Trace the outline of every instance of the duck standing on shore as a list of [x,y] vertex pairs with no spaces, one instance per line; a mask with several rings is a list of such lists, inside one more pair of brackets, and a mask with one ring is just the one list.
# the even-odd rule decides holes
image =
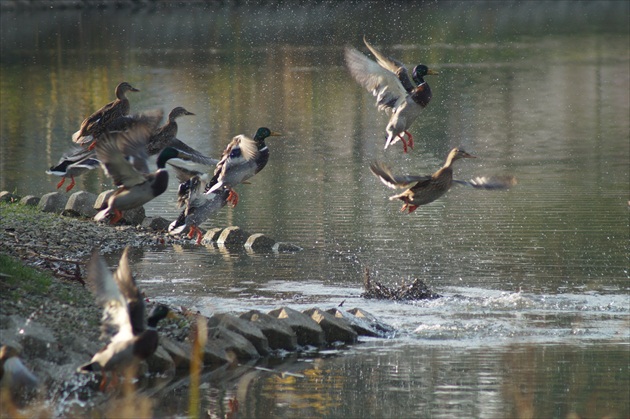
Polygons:
[[116,99],[112,102],[108,103],[88,117],[83,121],[79,130],[72,137],[73,142],[80,145],[89,145],[90,150],[95,147],[94,140],[108,129],[109,124],[121,117],[129,114],[130,108],[130,103],[126,95],[127,92],[139,92],[139,90],[130,85],[127,81],[118,84],[115,90]]
[[61,157],[57,164],[45,172],[50,175],[54,175],[62,177],[61,181],[57,185],[58,190],[64,183],[67,178],[71,178],[71,182],[66,188],[66,192],[69,192],[75,185],[75,177],[79,176],[100,166],[100,163],[96,157],[96,153],[92,150],[85,148],[76,148]]
[[511,176],[478,177],[470,181],[454,180],[452,166],[454,161],[464,158],[477,158],[459,148],[453,148],[449,153],[443,166],[432,175],[394,175],[388,167],[378,162],[371,163],[370,168],[374,175],[378,177],[382,183],[391,188],[407,188],[404,192],[390,197],[390,200],[398,199],[404,202],[401,211],[411,213],[419,206],[433,202],[442,196],[455,184],[459,184],[481,189],[493,190],[500,189],[506,189],[516,184],[516,179]]
[[172,314],[165,305],[158,305],[153,309],[145,324],[145,303],[140,291],[131,273],[128,257],[128,246],[123,252],[116,273],[112,274],[97,249],[93,253],[88,266],[88,281],[94,288],[94,293],[98,304],[104,307],[101,329],[102,333],[101,338],[109,338],[109,343],[92,357],[90,362],[79,367],[77,372],[104,372],[99,390],[104,391],[108,372],[113,372],[113,380],[117,381],[118,374],[125,372],[129,368],[137,367],[138,363],[146,359],[154,353],[158,345],[159,337],[156,329],[159,321]]
[[[431,100],[432,94],[429,84],[423,79],[427,75],[435,75],[439,74],[421,63],[413,68],[411,80],[404,64],[379,52],[364,38],[364,43],[376,58],[376,62],[371,60],[356,49],[347,47],[345,51],[345,58],[348,69],[355,80],[374,95],[377,99],[377,106],[379,110],[387,112],[391,114],[386,130],[387,135],[385,149],[399,141],[403,143],[403,151],[407,153],[408,147],[413,149],[414,144],[412,135],[408,130]],[[408,135],[408,143],[405,139],[404,135]]]

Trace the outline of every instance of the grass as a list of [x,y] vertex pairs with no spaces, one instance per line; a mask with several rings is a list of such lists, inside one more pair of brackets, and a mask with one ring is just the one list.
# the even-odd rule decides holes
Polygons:
[[4,254],[0,254],[0,288],[4,289],[10,295],[12,300],[17,298],[25,293],[32,294],[42,294],[47,292],[52,284],[53,280],[52,276],[24,265],[21,261]]

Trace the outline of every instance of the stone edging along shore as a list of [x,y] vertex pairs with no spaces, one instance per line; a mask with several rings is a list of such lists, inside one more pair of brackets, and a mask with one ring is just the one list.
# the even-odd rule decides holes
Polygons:
[[[94,247],[99,247],[103,253],[119,250],[127,246],[140,247],[190,242],[186,239],[169,236],[164,230],[169,222],[141,215],[140,225],[108,226],[85,219],[94,211],[95,201],[84,192],[77,192],[65,201],[65,196],[56,192],[42,197],[18,197],[8,192],[0,192],[0,256],[6,255],[53,275],[55,279],[41,292],[27,290],[0,271],[0,286],[2,303],[0,307],[0,343],[18,347],[31,368],[52,384],[68,380],[78,365],[87,361],[103,345],[98,340],[101,311],[83,282],[85,265]],[[210,367],[303,351],[358,343],[358,336],[392,337],[396,331],[360,308],[344,311],[337,308],[326,310],[315,308],[299,312],[288,307],[281,307],[266,313],[255,310],[238,314],[216,314],[207,319],[209,336],[204,351],[204,365]],[[189,369],[191,352],[190,331],[197,315],[183,308],[172,307],[177,317],[160,322],[160,348],[147,363],[149,372],[156,373]],[[249,236],[236,227],[206,233],[206,243],[244,246]],[[299,251],[299,247],[288,244],[280,246],[271,239],[265,238],[264,251]],[[260,250],[253,240],[246,248],[250,251]],[[148,309],[155,303],[150,301]]]

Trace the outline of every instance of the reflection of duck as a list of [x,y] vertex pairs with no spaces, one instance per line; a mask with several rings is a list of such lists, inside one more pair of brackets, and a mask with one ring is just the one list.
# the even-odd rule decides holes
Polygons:
[[15,348],[4,344],[0,349],[0,390],[9,389],[11,393],[18,394],[26,390],[33,390],[37,388],[39,384],[39,380],[35,376],[24,364],[19,357],[19,351]]
[[257,130],[253,140],[244,135],[239,135],[233,138],[224,151],[221,160],[217,164],[213,177],[208,184],[208,191],[205,193],[212,193],[224,187],[232,191],[228,200],[235,206],[238,204],[238,194],[232,189],[237,185],[244,182],[256,174],[266,166],[269,156],[269,150],[264,140],[271,136],[279,136],[282,134],[274,132],[267,128],[262,127]]
[[431,89],[423,76],[439,74],[422,64],[418,65],[412,70],[412,79],[409,78],[408,71],[404,64],[392,58],[386,57],[368,43],[364,36],[364,43],[376,58],[376,62],[372,61],[354,48],[346,48],[345,55],[346,62],[351,74],[357,82],[376,96],[378,109],[391,112],[390,119],[386,128],[387,136],[385,149],[399,141],[403,142],[403,150],[407,153],[407,143],[404,138],[404,133],[409,137],[408,146],[413,149],[413,137],[408,131],[413,122],[417,119],[421,112],[429,103],[432,97]]
[[177,157],[177,150],[168,147],[158,156],[157,163],[158,170],[153,173],[149,173],[147,161],[146,143],[152,131],[154,121],[150,119],[148,121],[140,120],[127,130],[101,136],[96,143],[96,150],[97,156],[108,175],[113,179],[114,184],[118,187],[107,201],[107,206],[94,217],[97,221],[103,220],[113,213],[110,223],[115,224],[122,216],[122,211],[139,207],[165,192],[168,185],[168,173],[165,169],[166,160]]
[[[146,359],[154,353],[157,348],[159,339],[156,328],[159,321],[169,316],[169,308],[163,305],[158,305],[153,309],[145,324],[145,303],[132,275],[129,265],[128,256],[129,248],[126,248],[121,257],[118,268],[113,276],[97,250],[94,251],[88,267],[88,278],[95,288],[95,294],[97,302],[104,307],[102,330],[102,335],[111,337],[109,343],[92,357],[90,362],[77,368],[79,372],[96,371],[120,373]],[[105,389],[106,375],[101,382],[101,390]],[[115,381],[118,376],[114,375]]]
[[71,178],[71,182],[66,188],[66,192],[69,192],[75,185],[75,177],[79,176],[98,167],[100,163],[97,158],[94,151],[84,148],[79,148],[63,155],[55,167],[54,165],[45,173],[62,177],[61,181],[56,185],[58,190],[64,183],[67,178]]
[[176,138],[178,131],[178,127],[176,119],[182,116],[191,115],[196,115],[182,107],[176,107],[169,113],[167,122],[153,133],[148,140],[147,147],[147,151],[150,156],[157,155],[166,147],[171,147],[187,154],[189,160],[202,165],[214,166],[218,161],[207,156],[196,150],[180,140]]
[[449,153],[443,166],[432,175],[419,176],[411,175],[393,175],[389,168],[379,162],[373,162],[370,167],[371,171],[387,186],[391,188],[409,188],[400,194],[391,196],[390,200],[399,199],[404,202],[401,211],[413,212],[417,207],[434,201],[446,193],[451,187],[455,183],[482,189],[505,189],[516,184],[516,179],[510,176],[500,177],[479,177],[470,181],[453,180],[452,163],[460,158],[476,158],[465,151],[454,147]]
[[126,94],[128,92],[136,92],[140,91],[126,82],[121,82],[115,89],[116,100],[107,104],[95,112],[84,120],[81,125],[80,130],[73,134],[72,139],[76,144],[84,145],[91,143],[90,148],[94,147],[93,140],[103,133],[107,129],[109,124],[121,117],[129,114],[130,108],[130,104]]

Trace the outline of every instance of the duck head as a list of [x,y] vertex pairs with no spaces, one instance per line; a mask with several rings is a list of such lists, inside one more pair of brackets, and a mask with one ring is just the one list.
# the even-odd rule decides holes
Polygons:
[[412,77],[413,79],[416,84],[419,85],[425,82],[424,80],[424,76],[429,75],[438,75],[439,73],[433,70],[429,69],[426,65],[422,64],[420,64],[413,68]]

